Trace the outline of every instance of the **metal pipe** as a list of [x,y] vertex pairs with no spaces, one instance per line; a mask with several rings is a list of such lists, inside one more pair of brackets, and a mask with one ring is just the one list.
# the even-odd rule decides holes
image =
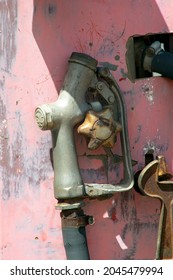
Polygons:
[[[76,53],[72,53],[69,62],[69,67],[62,87],[58,98],[56,102],[39,106],[36,110],[35,115],[38,125],[43,130],[50,129],[52,134],[53,150],[54,184],[54,195],[58,202],[57,208],[61,210],[62,232],[67,259],[90,259],[87,243],[86,232],[85,228],[87,224],[92,224],[91,217],[85,216],[81,208],[83,200],[88,196],[91,197],[108,196],[112,195],[116,192],[129,190],[133,185],[132,169],[126,124],[126,120],[124,104],[119,88],[108,69],[98,69],[96,60],[86,54]],[[78,164],[77,155],[75,147],[73,132],[74,126],[84,120],[85,115],[91,108],[97,110],[97,133],[99,131],[102,139],[108,142],[102,142],[110,148],[116,143],[116,134],[122,130],[121,138],[124,168],[124,178],[118,185],[104,184],[92,184],[90,185],[83,182]],[[91,139],[97,143],[98,140],[96,132],[96,138]]]

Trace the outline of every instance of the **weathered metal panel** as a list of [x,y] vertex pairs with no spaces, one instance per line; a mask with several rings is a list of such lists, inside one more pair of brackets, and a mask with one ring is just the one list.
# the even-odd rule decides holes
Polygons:
[[[157,77],[138,80],[134,84],[127,79],[127,67],[125,57],[128,38],[136,34],[143,35],[148,33],[171,32],[173,27],[173,20],[172,16],[173,2],[169,0],[165,1],[159,0],[121,0],[90,0],[86,1],[76,0],[36,0],[32,1],[12,0],[0,0],[0,7],[0,61],[1,65],[0,78],[0,182],[1,206],[0,211],[1,239],[1,259],[65,259],[60,222],[59,211],[55,210],[56,201],[53,196],[53,171],[50,160],[51,137],[49,132],[41,132],[36,125],[34,118],[35,108],[40,104],[55,101],[66,71],[68,58],[73,51],[86,53],[97,59],[101,65],[106,65],[111,69],[125,97],[132,158],[138,162],[134,167],[134,173],[143,168],[145,164],[145,153],[149,150],[153,150],[155,156],[161,154],[165,155],[168,165],[168,169],[172,170],[172,143],[173,130],[171,123],[173,116],[172,106],[173,100],[172,90],[173,82],[167,79]],[[160,208],[160,202],[142,196],[133,189],[128,192],[116,194],[113,198],[103,201],[86,201],[85,210],[86,214],[94,215],[95,225],[87,227],[88,242],[91,259],[155,259],[155,254],[158,223]],[[114,165],[109,165],[104,155],[98,157],[98,152],[91,152],[87,150],[85,139],[75,133],[78,155],[84,181],[101,183],[109,180],[110,183],[120,176],[118,168]],[[120,152],[120,145],[116,144],[115,151]]]

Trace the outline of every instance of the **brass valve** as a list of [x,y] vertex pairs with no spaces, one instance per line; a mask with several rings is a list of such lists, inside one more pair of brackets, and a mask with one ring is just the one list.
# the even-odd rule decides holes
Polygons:
[[98,148],[100,146],[111,148],[113,147],[116,141],[118,131],[119,132],[120,132],[122,128],[120,124],[114,120],[113,116],[113,112],[110,108],[106,108],[100,112],[96,112],[91,110],[87,113],[84,121],[78,128],[78,133],[84,134],[86,136],[91,139],[90,140],[88,146],[88,148],[93,150]]

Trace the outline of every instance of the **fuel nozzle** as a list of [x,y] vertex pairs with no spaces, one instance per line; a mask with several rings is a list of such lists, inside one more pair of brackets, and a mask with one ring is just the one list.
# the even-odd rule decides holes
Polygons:
[[143,53],[143,57],[142,61],[143,69],[149,72],[156,72],[160,74],[164,77],[166,77],[172,79],[173,79],[173,53],[169,52],[166,52],[162,47],[162,46],[161,42],[157,41],[155,41],[149,46],[144,49]]
[[54,103],[46,104],[37,107],[35,113],[35,118],[40,129],[44,130],[51,129],[53,146],[53,153],[54,179],[54,190],[55,198],[60,199],[70,199],[78,197],[83,197],[85,194],[85,190],[83,181],[80,172],[77,157],[73,134],[74,126],[79,123],[84,119],[86,112],[90,109],[90,105],[85,100],[86,91],[95,75],[97,63],[95,59],[85,54],[73,52],[69,59],[69,65],[58,99]]
[[[51,130],[52,137],[53,151],[54,183],[54,196],[58,200],[57,209],[61,210],[62,229],[65,249],[68,259],[89,259],[89,255],[86,238],[85,225],[93,223],[93,219],[84,214],[82,209],[83,205],[83,200],[87,197],[91,198],[108,197],[112,196],[115,192],[126,191],[133,187],[133,174],[127,126],[126,112],[124,99],[119,87],[108,68],[97,68],[97,60],[85,54],[76,52],[71,54],[69,61],[69,66],[61,89],[58,98],[55,102],[48,104],[44,104],[36,108],[35,117],[39,128],[43,130]],[[84,183],[80,171],[74,138],[75,126],[80,124],[77,131],[91,139],[87,148],[94,149],[103,146],[108,155],[114,157],[113,151],[111,151],[116,141],[117,134],[120,134],[123,169],[123,178],[115,185],[110,184]]]
[[[38,125],[41,130],[51,130],[53,147],[54,186],[54,195],[60,205],[68,204],[73,200],[73,207],[87,196],[92,197],[111,195],[119,191],[125,191],[133,187],[133,175],[130,151],[127,127],[127,123],[125,105],[124,99],[119,87],[109,69],[97,67],[98,61],[86,54],[73,52],[69,59],[69,66],[61,89],[58,98],[55,102],[38,106],[35,112],[35,117]],[[80,124],[78,132],[86,136],[89,141],[88,148],[93,150],[102,146],[107,153],[112,154],[110,150],[113,148],[119,133],[121,144],[123,169],[124,173],[123,179],[115,185],[107,184],[93,184],[84,183],[81,174],[79,166],[74,137],[74,132],[75,126]]]

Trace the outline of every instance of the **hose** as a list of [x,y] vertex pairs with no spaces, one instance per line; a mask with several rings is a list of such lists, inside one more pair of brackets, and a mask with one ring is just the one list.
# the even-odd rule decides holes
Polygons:
[[86,230],[85,228],[88,223],[89,216],[84,215],[83,211],[80,207],[79,209],[67,210],[62,210],[61,215],[62,228],[63,240],[66,253],[67,260],[90,260],[89,252],[87,243]]
[[173,53],[163,51],[153,57],[151,65],[151,70],[152,72],[156,72],[162,74],[163,77],[167,77],[168,78],[173,79]]

